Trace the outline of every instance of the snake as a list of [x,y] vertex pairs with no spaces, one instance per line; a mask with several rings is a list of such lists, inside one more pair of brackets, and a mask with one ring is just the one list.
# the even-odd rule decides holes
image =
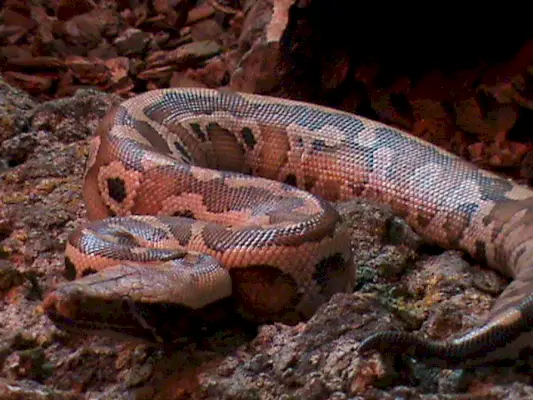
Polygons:
[[[90,143],[84,176],[83,194],[88,220],[70,234],[65,253],[66,282],[47,295],[42,305],[52,320],[76,326],[129,332],[131,321],[161,341],[153,322],[175,320],[184,328],[212,316],[216,308],[234,307],[243,317],[259,322],[278,321],[290,323],[308,318],[334,294],[354,291],[356,275],[348,226],[332,204],[358,198],[384,203],[400,216],[428,243],[464,252],[512,279],[493,305],[482,323],[456,338],[438,341],[425,338],[415,332],[379,331],[361,340],[357,351],[399,354],[442,367],[471,367],[515,357],[530,346],[533,323],[533,190],[476,166],[403,130],[344,111],[299,101],[221,89],[171,88],[148,91],[121,102],[104,117]],[[121,303],[103,317],[105,305]]]

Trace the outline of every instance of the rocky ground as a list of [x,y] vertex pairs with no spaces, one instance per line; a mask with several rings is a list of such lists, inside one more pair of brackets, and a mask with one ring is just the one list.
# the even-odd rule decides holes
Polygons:
[[[432,370],[410,362],[378,357],[361,358],[355,349],[360,340],[378,329],[414,330],[434,339],[447,339],[479,323],[507,282],[503,277],[470,261],[459,252],[430,248],[386,208],[358,200],[338,207],[350,222],[358,277],[356,293],[335,295],[311,320],[292,327],[279,324],[260,326],[256,334],[239,328],[222,331],[180,349],[159,348],[101,337],[76,335],[57,330],[40,310],[42,295],[64,281],[62,256],[67,235],[84,221],[84,208],[80,194],[87,141],[110,106],[125,98],[152,88],[175,86],[229,87],[233,89],[301,99],[352,111],[401,127],[481,165],[526,183],[533,177],[531,151],[533,60],[533,40],[516,35],[501,49],[494,45],[470,53],[468,63],[439,66],[442,60],[426,48],[423,69],[413,49],[393,63],[356,39],[357,28],[343,20],[343,9],[331,10],[322,1],[270,0],[246,1],[139,1],[46,0],[5,2],[0,12],[0,284],[0,399],[374,399],[412,398],[431,399],[532,399],[531,358],[471,371]],[[336,25],[350,28],[349,40],[345,40]],[[392,45],[383,52],[396,54]]]

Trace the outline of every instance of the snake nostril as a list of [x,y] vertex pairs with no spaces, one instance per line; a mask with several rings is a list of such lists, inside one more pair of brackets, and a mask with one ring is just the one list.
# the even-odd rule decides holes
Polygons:
[[72,301],[65,301],[64,296],[57,291],[53,291],[44,298],[42,305],[43,310],[47,315],[52,316],[52,319],[57,318],[71,318],[76,312],[76,303]]

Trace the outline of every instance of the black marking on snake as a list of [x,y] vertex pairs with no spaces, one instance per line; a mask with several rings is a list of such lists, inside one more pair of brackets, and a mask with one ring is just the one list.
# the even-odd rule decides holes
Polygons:
[[467,215],[469,220],[470,223],[472,218],[472,217],[476,215],[479,211],[480,206],[476,203],[472,202],[468,203],[463,203],[457,206],[456,210]]
[[324,139],[314,139],[312,143],[313,150],[317,151],[318,152],[333,152],[337,150],[337,146],[332,146],[328,145]]
[[194,213],[190,210],[178,210],[180,211],[175,211],[172,215],[172,216],[177,217],[181,217],[194,219]]
[[139,244],[136,238],[131,232],[115,231],[112,233],[114,238],[116,238],[118,244],[125,245],[134,246],[138,246]]
[[325,150],[327,146],[324,139],[314,139],[312,143],[313,150],[320,152],[324,151]]
[[174,141],[174,146],[179,152],[182,156],[184,158],[189,161],[191,161],[191,157],[187,151],[184,146],[181,145],[178,141]]
[[241,134],[246,144],[249,149],[254,149],[255,146],[257,142],[254,135],[252,130],[248,127],[245,127],[241,129]]
[[74,264],[70,259],[69,257],[65,257],[64,263],[65,265],[65,271],[64,275],[67,280],[74,280],[76,277],[77,272]]
[[97,272],[98,271],[92,268],[85,268],[81,273],[81,277],[85,277],[85,276],[93,274]]
[[123,202],[127,196],[126,190],[125,183],[123,179],[116,177],[118,178],[108,178],[107,180],[108,192],[110,197],[114,200],[119,203]]
[[292,186],[297,187],[297,179],[295,174],[288,174],[285,178],[284,183]]
[[116,229],[112,226],[109,230],[109,234],[120,238],[119,243],[131,246],[139,246],[138,240],[140,238],[153,242],[158,242],[168,238],[168,234],[166,230],[156,227],[145,221],[126,218],[121,220],[121,227]]
[[191,122],[190,127],[192,130],[201,141],[204,142],[208,139],[198,123],[192,123]]
[[190,223],[184,226],[183,220],[178,220],[174,217],[173,220],[167,222],[170,229],[174,237],[182,246],[186,246],[189,242],[192,235],[191,227]]
[[314,186],[316,184],[317,178],[309,175],[304,177],[304,189],[308,191],[310,191]]
[[495,202],[500,202],[504,201],[509,200],[505,194],[513,189],[513,185],[510,181],[500,178],[488,177],[478,171],[475,172],[479,175],[478,176],[475,181],[478,182],[482,200],[489,200]]

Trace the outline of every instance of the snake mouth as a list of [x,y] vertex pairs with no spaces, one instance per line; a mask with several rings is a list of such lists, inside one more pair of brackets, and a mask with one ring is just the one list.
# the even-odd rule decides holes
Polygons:
[[229,312],[236,307],[232,304],[227,304],[233,299],[225,299],[207,306],[200,309],[192,309],[179,304],[165,303],[150,303],[136,302],[125,296],[112,300],[108,299],[90,298],[80,296],[75,291],[64,293],[59,289],[47,295],[42,304],[43,309],[47,316],[59,329],[75,333],[92,334],[98,333],[110,337],[146,342],[153,344],[184,344],[210,333],[222,327],[237,324],[240,319],[236,314]]
[[[95,321],[88,321],[74,320],[63,315],[53,309],[48,309],[46,313],[48,318],[53,322],[56,327],[63,331],[76,334],[84,335],[97,334],[104,335],[107,337],[130,341],[145,343],[153,345],[161,343],[158,338],[146,331],[142,332],[134,327],[128,327],[115,325],[111,325],[108,323],[102,323]],[[183,341],[187,341],[187,338],[183,338]]]

